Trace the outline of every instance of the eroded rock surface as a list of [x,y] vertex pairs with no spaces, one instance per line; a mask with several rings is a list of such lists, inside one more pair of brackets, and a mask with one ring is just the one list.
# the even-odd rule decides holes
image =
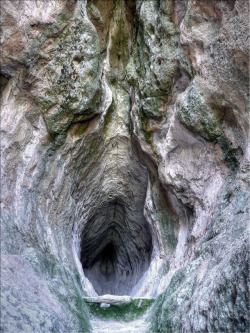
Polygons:
[[[156,299],[149,311],[134,324],[136,331],[165,332],[247,332],[249,328],[248,303],[248,243],[247,224],[249,217],[249,64],[248,23],[249,5],[247,0],[63,0],[37,1],[1,0],[1,38],[2,48],[0,69],[2,169],[1,254],[2,303],[1,330],[5,332],[93,332],[101,330],[101,320],[90,313],[84,299],[107,294]],[[128,326],[126,312],[122,323],[107,322],[103,327],[107,332],[109,324],[119,331],[133,330],[133,323]],[[111,318],[122,318],[114,313]]]

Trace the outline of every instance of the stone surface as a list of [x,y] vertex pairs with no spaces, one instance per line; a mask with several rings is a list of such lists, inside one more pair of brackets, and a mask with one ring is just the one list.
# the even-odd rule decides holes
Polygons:
[[115,295],[111,294],[113,295],[104,295],[96,297],[84,297],[85,302],[90,303],[112,304],[113,305],[129,304],[131,303],[135,300],[138,301],[139,299],[138,305],[139,307],[139,304],[143,303],[143,300],[147,301],[148,300],[150,301],[151,299],[143,297],[135,298],[137,297],[125,296],[119,296]]
[[[58,332],[73,331],[77,330],[85,332],[90,330],[88,310],[82,299],[81,293],[72,280],[67,288],[66,281],[59,281],[58,274],[62,280],[62,275],[55,272],[51,273],[46,271],[51,268],[49,261],[45,262],[45,257],[37,256],[34,252],[31,260],[31,251],[27,251],[23,256],[13,255],[1,255],[1,330],[4,332]],[[47,272],[47,280],[43,277]],[[54,268],[56,271],[56,266],[54,263]]]
[[[196,333],[249,332],[248,301],[248,260],[249,237],[247,230],[249,215],[249,37],[248,24],[249,4],[247,0],[48,0],[1,0],[1,30],[0,88],[1,96],[1,257],[2,303],[1,332],[112,332],[192,332]],[[131,304],[112,305],[108,308],[100,308],[101,303],[114,304],[121,297],[138,300],[155,298],[155,302],[143,305]],[[99,304],[87,304],[88,297],[95,299]],[[108,303],[103,301],[104,294],[110,294]]]

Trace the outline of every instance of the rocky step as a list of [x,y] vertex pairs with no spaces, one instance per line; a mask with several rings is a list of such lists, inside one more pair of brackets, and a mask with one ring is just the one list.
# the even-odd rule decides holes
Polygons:
[[88,306],[90,311],[93,316],[104,320],[108,320],[110,319],[119,321],[123,321],[127,322],[135,319],[145,314],[149,307],[153,304],[154,300],[153,298],[124,296],[107,295],[95,297],[85,297],[84,300]]

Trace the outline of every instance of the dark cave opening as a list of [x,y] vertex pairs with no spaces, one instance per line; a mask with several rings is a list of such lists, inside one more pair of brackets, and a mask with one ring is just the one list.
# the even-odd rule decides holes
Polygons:
[[101,253],[100,259],[100,272],[105,276],[108,278],[114,274],[115,268],[114,264],[116,263],[116,250],[113,244],[114,243],[109,243],[103,250]]
[[80,259],[85,276],[89,279],[98,295],[110,294],[115,295],[129,295],[134,287],[148,267],[150,263],[152,250],[152,235],[148,224],[145,219],[140,217],[137,221],[130,223],[129,218],[131,213],[125,203],[116,199],[107,203],[100,209],[96,213],[87,223],[81,235],[81,252]]

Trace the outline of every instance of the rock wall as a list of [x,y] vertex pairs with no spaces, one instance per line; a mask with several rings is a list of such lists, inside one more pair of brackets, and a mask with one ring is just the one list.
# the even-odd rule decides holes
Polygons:
[[248,307],[248,240],[247,227],[249,208],[249,115],[248,111],[249,89],[249,61],[248,26],[249,4],[246,0],[24,0],[1,0],[1,39],[2,47],[0,72],[2,165],[1,238],[2,313],[1,330],[5,332],[91,332],[90,313],[83,297],[109,294],[156,298],[145,318],[150,323],[149,332],[247,332],[249,328]]

